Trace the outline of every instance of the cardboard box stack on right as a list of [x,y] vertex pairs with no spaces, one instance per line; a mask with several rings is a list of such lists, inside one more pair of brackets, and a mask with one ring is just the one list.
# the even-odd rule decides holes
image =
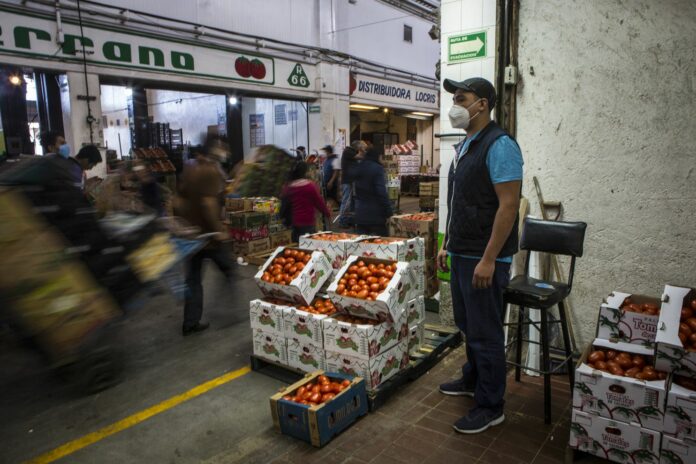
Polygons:
[[413,263],[423,277],[424,295],[427,299],[432,297],[439,291],[439,283],[436,270],[436,257],[438,249],[437,242],[437,230],[438,226],[436,213],[421,213],[392,216],[389,220],[389,232],[391,237],[403,237],[411,239],[418,237],[422,238],[424,242],[424,254],[422,262]]
[[570,447],[617,462],[665,463],[696,463],[696,289],[667,285],[661,298],[616,292],[610,294],[600,308],[597,326],[597,337],[583,354],[575,374],[570,442]]

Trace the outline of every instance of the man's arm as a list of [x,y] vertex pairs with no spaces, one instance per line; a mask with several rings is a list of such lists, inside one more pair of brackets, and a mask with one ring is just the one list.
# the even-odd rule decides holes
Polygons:
[[474,288],[480,289],[491,287],[495,266],[495,261],[511,232],[519,209],[520,199],[521,181],[511,181],[502,183],[494,184],[494,188],[499,202],[499,206],[495,217],[491,236],[481,260],[475,268],[472,283]]

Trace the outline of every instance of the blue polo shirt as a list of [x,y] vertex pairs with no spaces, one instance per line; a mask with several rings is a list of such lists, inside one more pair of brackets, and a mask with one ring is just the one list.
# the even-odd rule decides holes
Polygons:
[[[523,178],[523,166],[524,162],[518,145],[508,136],[505,135],[500,137],[490,146],[487,160],[486,161],[490,177],[493,184],[515,181],[521,181]],[[456,155],[458,159],[466,155],[471,142],[477,137],[478,133],[466,138],[459,151]],[[496,258],[496,262],[507,263],[512,263],[512,256]],[[480,260],[482,256],[461,255],[461,254],[450,253],[448,254],[466,258]]]

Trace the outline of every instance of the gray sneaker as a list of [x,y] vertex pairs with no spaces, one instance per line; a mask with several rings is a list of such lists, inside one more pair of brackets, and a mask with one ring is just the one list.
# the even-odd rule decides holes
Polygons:
[[456,432],[466,434],[474,434],[482,432],[493,426],[501,424],[505,419],[503,412],[480,407],[477,406],[472,409],[467,416],[464,416],[454,423],[453,427]]
[[466,384],[463,378],[451,381],[441,384],[439,388],[440,392],[446,395],[453,396],[465,396],[474,397],[474,387]]

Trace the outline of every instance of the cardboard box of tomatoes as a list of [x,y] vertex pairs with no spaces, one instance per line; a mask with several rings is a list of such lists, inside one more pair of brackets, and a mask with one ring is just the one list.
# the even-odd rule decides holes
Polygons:
[[253,329],[253,353],[258,356],[276,363],[287,364],[287,348],[286,339],[284,336],[276,334],[259,329]]
[[268,259],[255,276],[257,284],[266,297],[282,299],[301,305],[307,305],[311,303],[325,281],[329,278],[331,271],[330,264],[325,254],[321,252],[291,247],[279,247]]
[[324,346],[325,350],[363,359],[370,359],[386,351],[408,336],[407,313],[402,311],[401,316],[394,323],[387,321],[382,322],[372,319],[357,318],[349,315],[337,315],[323,320]]
[[295,338],[303,342],[315,345],[315,346],[324,347],[324,342],[322,322],[329,316],[335,314],[337,310],[331,301],[327,298],[316,297],[310,306],[295,306],[287,308],[284,314],[284,334],[289,340]]
[[570,430],[569,447],[615,462],[638,462],[648,464],[658,464],[660,460],[661,433],[657,432],[633,423],[628,423],[597,416],[597,415],[573,409]]
[[664,426],[663,433],[667,434],[679,439],[687,439],[696,440],[696,374],[685,371],[675,371],[670,378],[670,385],[667,397],[667,402],[664,420]]
[[657,353],[656,368],[669,371],[681,369],[696,372],[696,289],[685,287],[666,285],[663,296],[656,337]]
[[347,249],[348,256],[356,256],[371,257],[411,263],[425,263],[425,252],[424,241],[422,237],[406,238],[384,237],[364,237],[348,244]]
[[350,426],[360,417],[367,414],[368,409],[365,380],[361,378],[338,373],[331,373],[318,370],[308,375],[303,379],[273,395],[270,399],[270,407],[275,429],[281,433],[304,441],[316,447],[322,447],[336,435]]
[[321,369],[325,369],[325,351],[321,345],[318,346],[307,342],[306,339],[292,338],[287,338],[287,354],[288,358],[287,362],[288,366],[307,372],[312,372]]
[[426,258],[435,256],[437,244],[437,232],[438,226],[436,213],[419,213],[417,214],[409,214],[392,216],[388,223],[390,235],[396,237],[408,237],[406,238],[421,237],[424,239],[425,254]]
[[370,359],[366,359],[334,352],[326,350],[326,360],[327,370],[342,373],[349,375],[357,375],[365,378],[367,390],[374,390],[387,380],[409,365],[408,340],[404,339],[388,350]]
[[651,348],[655,346],[655,339],[661,302],[659,298],[642,295],[624,293],[615,291],[606,298],[606,302],[601,305],[598,318],[596,337],[607,340],[618,341],[646,346]]
[[660,457],[660,464],[684,464],[696,462],[696,441],[689,439],[678,439],[667,435],[663,435]]
[[383,321],[387,320],[398,321],[403,313],[405,304],[420,295],[416,294],[416,277],[408,263],[351,256],[339,271],[337,277],[328,288],[329,297],[338,308],[355,316],[375,319]]
[[256,329],[285,338],[285,330],[284,323],[286,311],[291,309],[288,303],[272,302],[259,299],[255,299],[250,302],[250,324],[252,329]]
[[662,431],[665,408],[667,372],[656,371],[653,367],[654,351],[645,347],[621,342],[614,343],[606,340],[594,339],[593,346],[585,351],[576,370],[573,398],[573,408],[623,422],[637,423],[646,428],[657,431]]
[[408,302],[406,306],[407,319],[407,323],[411,326],[421,322],[425,322],[425,302],[424,297],[418,295],[418,297]]
[[324,252],[327,256],[331,265],[332,272],[330,277],[335,276],[336,271],[342,267],[348,257],[348,245],[364,236],[353,234],[325,232],[319,232],[314,234],[308,234],[300,237],[299,242],[299,247],[305,249]]

